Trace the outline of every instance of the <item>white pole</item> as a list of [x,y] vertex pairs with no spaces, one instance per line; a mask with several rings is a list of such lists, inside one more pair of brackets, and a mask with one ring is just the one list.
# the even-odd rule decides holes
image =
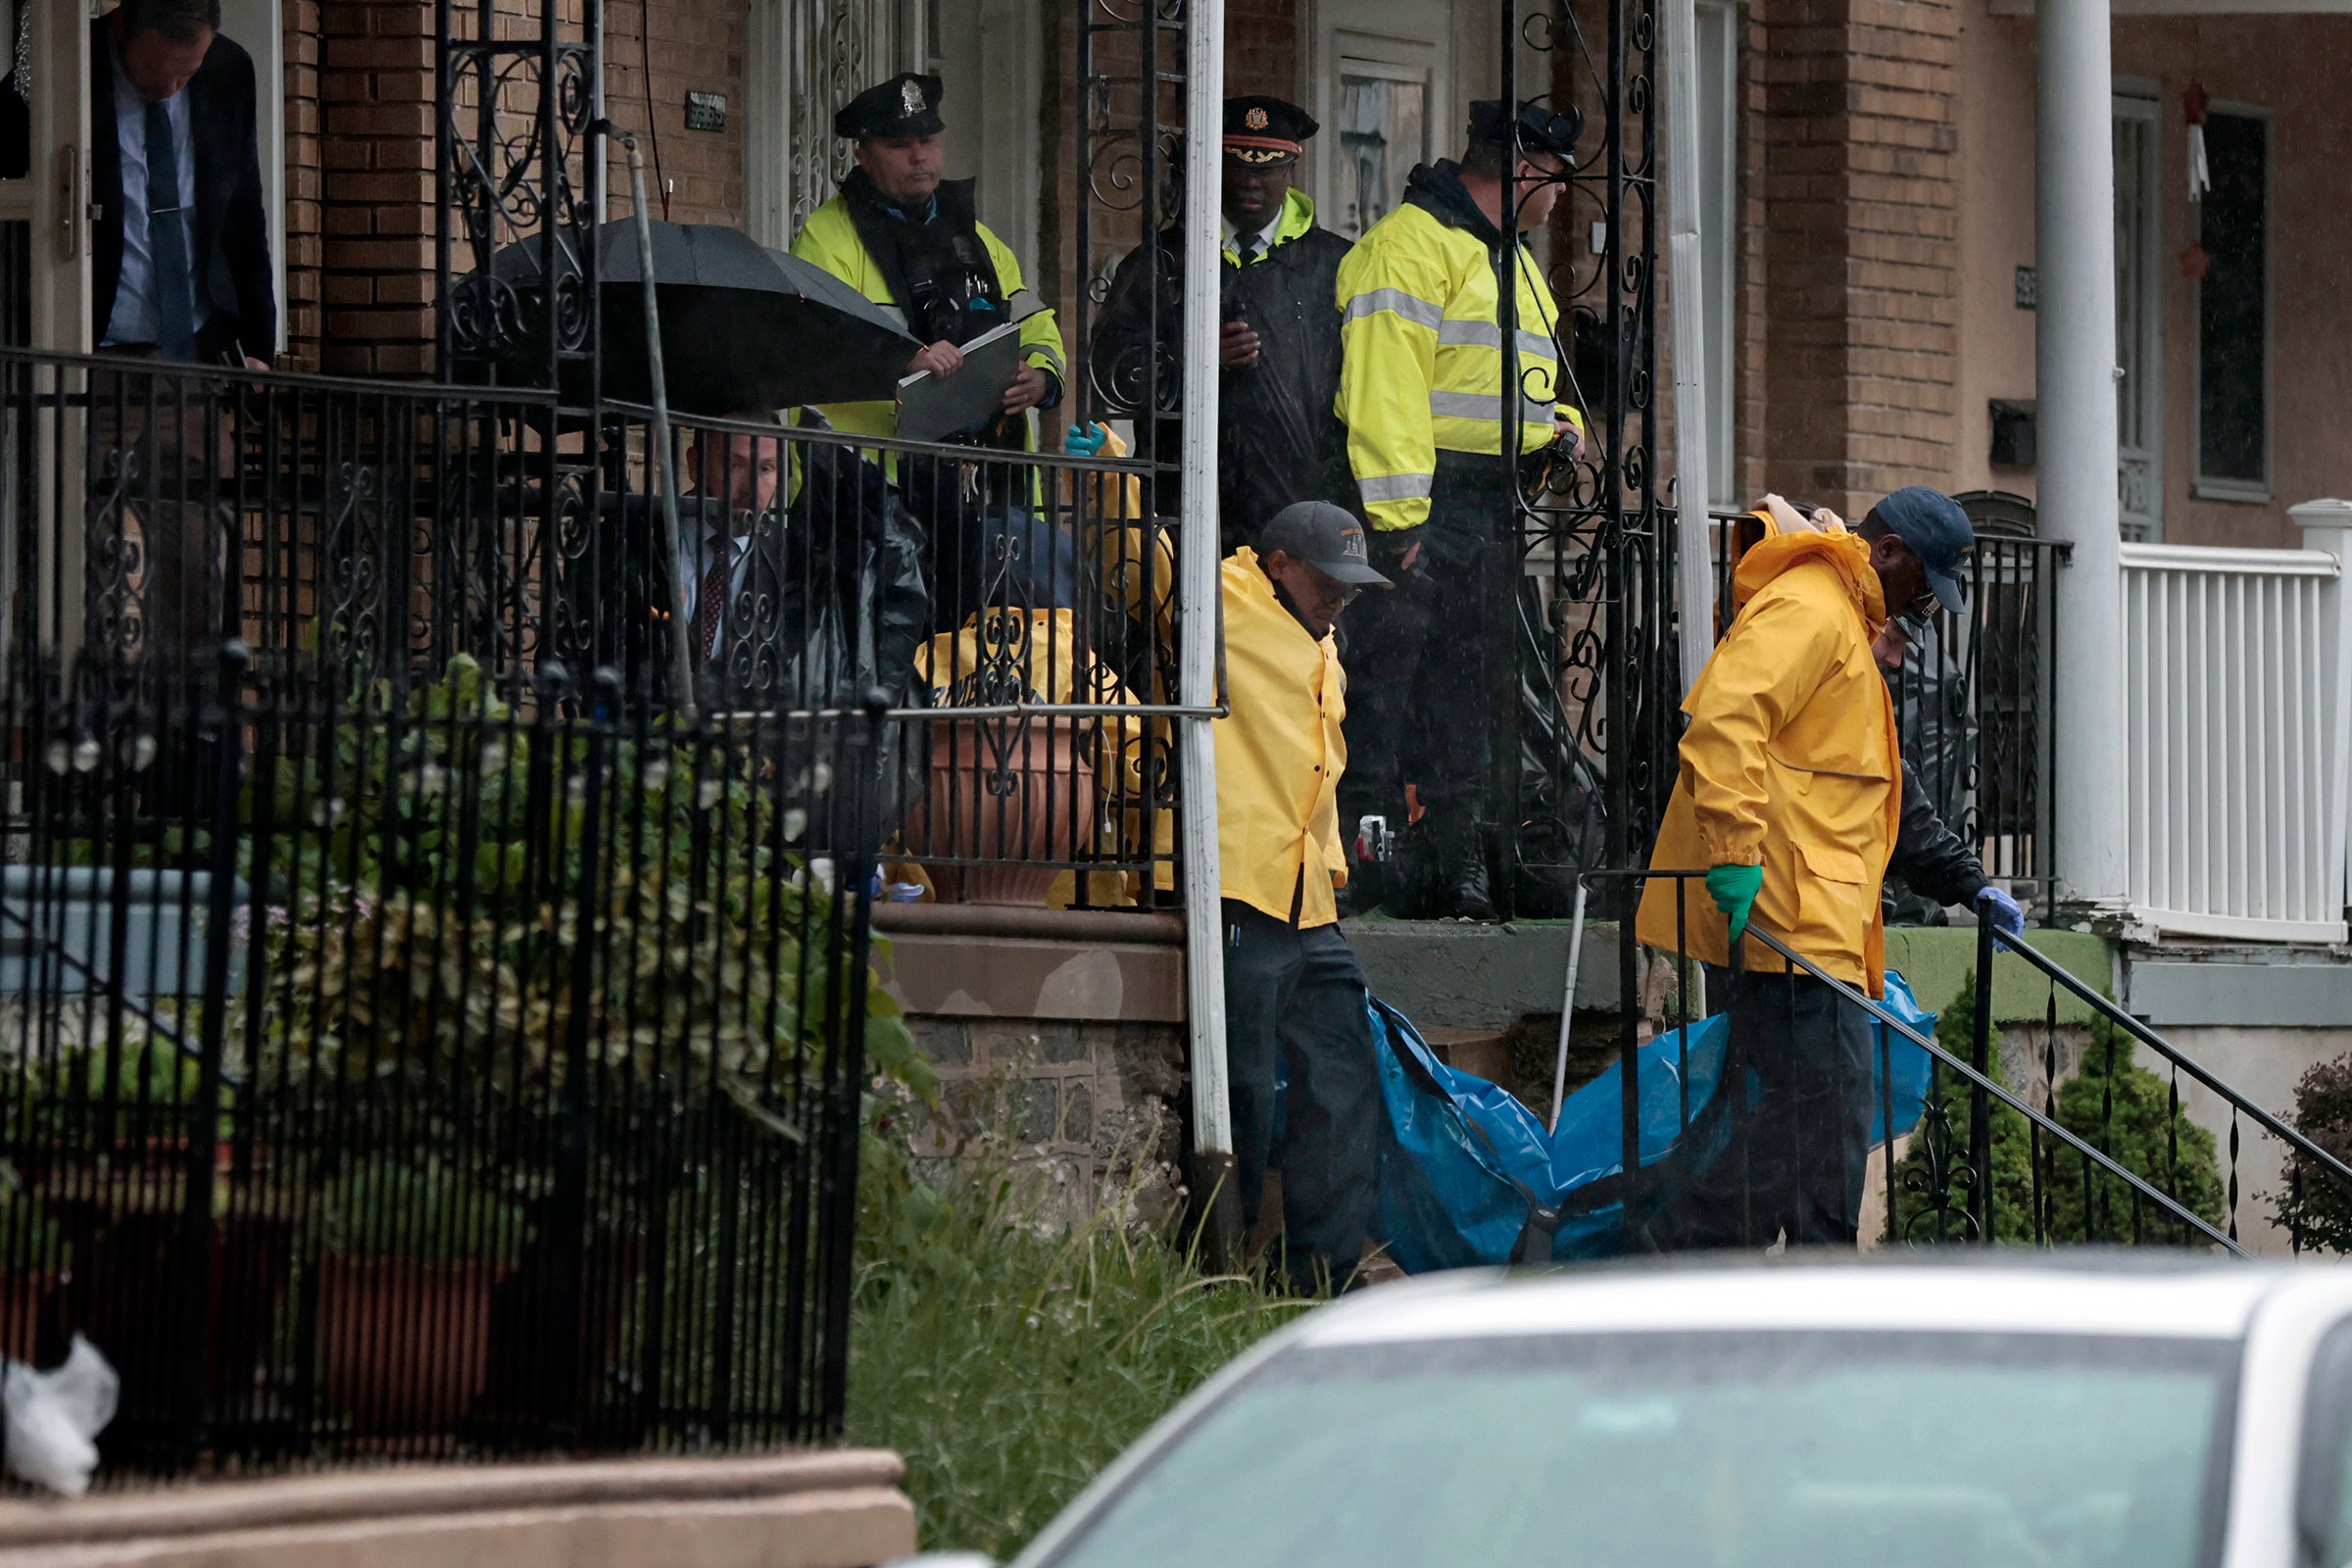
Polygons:
[[2109,0],[2039,0],[2036,135],[2038,524],[2045,537],[2072,542],[2071,564],[2055,572],[2054,863],[2059,898],[2085,912],[2120,913],[2128,904],[2124,681],[2121,661],[2121,590],[2113,211],[2112,88]]
[[1588,903],[1589,884],[1579,879],[1573,912],[1572,931],[1563,995],[1562,1013],[1556,1045],[1549,1130],[1555,1133],[1563,1102],[1566,1062],[1570,1042]]
[[1700,164],[1694,0],[1665,0],[1666,178],[1675,402],[1674,434],[1679,554],[1677,586],[1682,670],[1687,685],[1696,679],[1714,646],[1715,589],[1708,512],[1710,448],[1704,339],[1705,298],[1700,236]]
[[[1179,532],[1180,636],[1179,702],[1196,710],[1214,706],[1220,616],[1216,468],[1219,300],[1224,0],[1191,0],[1186,85],[1184,237],[1182,482]],[[1209,1246],[1220,1250],[1238,1242],[1238,1195],[1232,1191],[1233,1142],[1227,1069],[1215,765],[1210,718],[1178,719],[1182,790],[1182,838],[1196,1184],[1224,1183],[1211,1211]]]

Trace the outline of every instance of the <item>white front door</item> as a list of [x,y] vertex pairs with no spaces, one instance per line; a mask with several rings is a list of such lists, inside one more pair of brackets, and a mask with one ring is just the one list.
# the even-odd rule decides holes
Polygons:
[[78,353],[90,348],[88,262],[88,24],[82,7],[52,0],[0,0],[7,45],[0,58],[27,108],[28,134],[23,147],[11,149],[10,169],[0,170],[0,342],[24,335],[23,346]]
[[1322,224],[1352,240],[1397,205],[1412,166],[1453,152],[1460,133],[1451,93],[1450,8],[1441,0],[1363,0],[1345,6],[1326,0],[1315,8],[1309,111],[1322,126],[1310,149],[1311,189]]
[[2162,538],[2162,277],[2158,263],[2161,220],[2158,185],[2161,167],[2158,102],[2153,90],[2119,85],[2113,103],[2119,485],[2121,531],[2127,541],[2156,541]]

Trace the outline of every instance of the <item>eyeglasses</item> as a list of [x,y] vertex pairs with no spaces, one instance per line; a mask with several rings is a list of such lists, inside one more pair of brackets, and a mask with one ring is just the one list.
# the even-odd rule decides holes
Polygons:
[[1309,564],[1307,568],[1318,587],[1328,594],[1336,595],[1343,609],[1352,605],[1362,592],[1362,585],[1342,583],[1320,569]]

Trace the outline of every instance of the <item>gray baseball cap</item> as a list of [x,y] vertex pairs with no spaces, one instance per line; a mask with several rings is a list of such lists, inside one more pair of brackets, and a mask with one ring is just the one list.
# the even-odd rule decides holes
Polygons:
[[1348,512],[1329,502],[1305,501],[1286,507],[1269,519],[1260,536],[1257,549],[1261,558],[1278,550],[1311,565],[1342,584],[1393,588],[1393,582],[1370,566],[1364,526]]

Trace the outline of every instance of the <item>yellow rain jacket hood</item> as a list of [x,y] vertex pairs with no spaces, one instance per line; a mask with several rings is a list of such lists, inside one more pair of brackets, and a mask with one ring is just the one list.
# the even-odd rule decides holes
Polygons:
[[[1885,966],[1880,885],[1895,842],[1901,807],[1901,762],[1891,700],[1873,658],[1871,642],[1886,616],[1883,591],[1861,537],[1837,528],[1768,536],[1744,555],[1734,577],[1738,616],[1682,705],[1689,719],[1676,783],[1650,862],[1654,869],[1703,869],[1726,863],[1762,864],[1765,876],[1751,918],[1828,972],[1881,996]],[[1728,961],[1727,925],[1702,887],[1693,882],[1685,893],[1687,952],[1718,965]],[[1663,878],[1646,884],[1637,927],[1642,942],[1671,952],[1678,946],[1675,885]],[[1749,969],[1785,969],[1781,957],[1751,941],[1743,945]]]

